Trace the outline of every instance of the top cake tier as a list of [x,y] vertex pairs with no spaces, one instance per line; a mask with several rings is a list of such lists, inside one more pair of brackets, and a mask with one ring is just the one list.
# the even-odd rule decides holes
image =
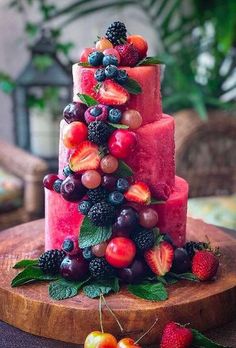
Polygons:
[[[159,120],[162,116],[161,94],[160,89],[160,65],[149,65],[151,66],[127,67],[121,67],[127,71],[129,77],[137,81],[142,86],[142,93],[137,95],[130,94],[130,100],[120,108],[124,110],[129,109],[135,109],[141,113],[143,120],[143,125]],[[88,94],[96,99],[96,92],[94,88],[97,84],[94,75],[96,68],[84,67],[74,64],[72,69],[73,73],[73,101],[79,101],[78,93]]]

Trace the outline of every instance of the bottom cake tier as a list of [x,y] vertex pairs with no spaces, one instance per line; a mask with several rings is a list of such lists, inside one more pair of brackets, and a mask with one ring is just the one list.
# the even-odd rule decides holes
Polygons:
[[[60,249],[64,239],[69,236],[78,236],[80,227],[84,217],[78,210],[78,203],[72,203],[65,200],[56,192],[45,189],[45,250],[56,249]],[[180,177],[176,177],[176,182],[175,187],[169,198],[165,203],[151,206],[158,212],[159,218],[158,226],[162,232],[168,233],[176,246],[181,246],[185,243],[186,229],[187,199],[188,199],[188,185],[186,181]]]

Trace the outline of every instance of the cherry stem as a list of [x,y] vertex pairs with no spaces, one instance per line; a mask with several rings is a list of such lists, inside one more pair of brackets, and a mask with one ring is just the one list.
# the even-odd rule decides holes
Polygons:
[[124,330],[116,315],[115,314],[107,303],[103,294],[101,294],[101,298],[103,299],[104,303],[109,311],[116,321],[119,327],[121,332],[124,332]]
[[102,295],[101,293],[99,300],[99,318],[101,330],[102,333],[104,333],[102,318]]
[[158,321],[159,320],[157,317],[155,321],[148,330],[140,337],[136,340],[134,344],[136,344],[144,337],[151,331]]

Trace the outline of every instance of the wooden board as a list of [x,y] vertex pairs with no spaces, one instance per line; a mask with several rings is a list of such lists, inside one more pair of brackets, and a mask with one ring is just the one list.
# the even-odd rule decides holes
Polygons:
[[[220,268],[217,280],[213,282],[201,283],[194,283],[183,281],[169,287],[169,300],[162,302],[151,302],[137,298],[130,294],[124,289],[118,294],[107,297],[107,302],[117,315],[126,330],[126,334],[136,338],[149,328],[156,318],[159,318],[159,322],[148,336],[143,340],[141,344],[151,344],[157,342],[165,323],[171,320],[183,323],[190,323],[190,325],[202,331],[219,326],[231,320],[236,315],[236,240],[220,230],[199,220],[195,220],[188,218],[187,238],[193,240],[204,240],[207,234],[213,244],[220,247],[222,254]],[[0,319],[16,327],[33,334],[63,341],[82,344],[87,334],[92,331],[99,330],[98,300],[88,298],[81,294],[71,299],[60,301],[52,301],[47,294],[48,285],[44,283],[32,284],[13,289],[10,285],[11,280],[18,272],[11,267],[21,258],[36,258],[43,252],[44,242],[44,220],[39,220],[19,226],[0,233],[0,270],[1,274],[0,289]],[[104,329],[120,338],[120,332],[114,319],[104,307]]]

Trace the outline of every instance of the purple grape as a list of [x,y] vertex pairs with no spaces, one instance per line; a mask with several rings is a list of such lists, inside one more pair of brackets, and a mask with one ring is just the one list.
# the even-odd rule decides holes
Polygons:
[[135,259],[132,264],[128,267],[126,268],[120,269],[118,274],[120,279],[126,283],[134,283],[140,281],[144,276],[147,270],[147,267],[143,260],[139,259]]
[[87,107],[85,104],[77,102],[71,102],[73,103],[69,103],[65,108],[63,112],[63,115],[66,122],[69,123],[76,121],[85,122],[84,114],[87,109]]
[[68,176],[62,183],[60,192],[61,192],[62,197],[66,200],[72,202],[77,202],[81,200],[83,198],[87,191],[86,189],[82,184],[80,178],[77,178],[73,176]]
[[134,209],[130,207],[126,207],[126,208],[121,209],[120,213],[117,219],[117,226],[121,229],[126,228],[130,228],[135,227],[138,223],[139,218],[138,214]]
[[117,179],[117,178],[111,175],[104,175],[102,178],[102,185],[106,190],[110,191],[110,192],[115,190]]
[[191,261],[189,256],[185,249],[181,248],[176,248],[174,254],[174,258],[171,270],[172,271],[175,273],[179,274],[184,273],[190,271],[191,267]]
[[71,255],[69,255],[65,257],[60,266],[60,273],[63,278],[76,281],[85,279],[85,278],[88,273],[88,262],[81,256]]

